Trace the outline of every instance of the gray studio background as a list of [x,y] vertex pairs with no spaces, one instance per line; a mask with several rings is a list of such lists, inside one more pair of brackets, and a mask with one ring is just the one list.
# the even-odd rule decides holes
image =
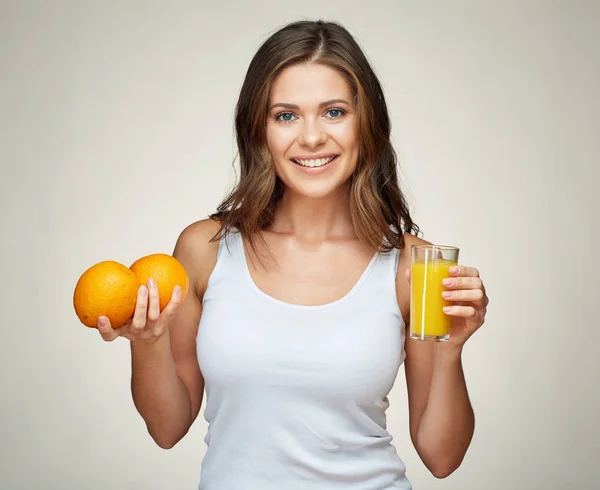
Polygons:
[[202,413],[185,440],[168,452],[153,444],[131,402],[129,342],[103,343],[97,333],[79,324],[72,308],[72,291],[80,273],[99,260],[112,259],[128,264],[147,253],[170,252],[181,229],[212,212],[233,181],[233,109],[249,60],[264,37],[288,21],[314,17],[340,21],[356,35],[381,79],[387,95],[403,180],[417,220],[429,241],[461,246],[461,262],[480,268],[491,298],[487,322],[465,347],[464,367],[477,418],[475,437],[462,467],[445,481],[430,477],[408,440],[406,395],[403,369],[390,397],[389,427],[415,489],[475,490],[598,489],[599,422],[598,273],[600,34],[598,1],[307,1],[299,2],[17,1],[0,1],[0,264],[2,320],[0,342],[0,489],[5,490],[195,489],[198,481],[206,428]]

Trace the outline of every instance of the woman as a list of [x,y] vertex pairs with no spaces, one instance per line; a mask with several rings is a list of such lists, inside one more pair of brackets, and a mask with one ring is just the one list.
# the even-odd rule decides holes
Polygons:
[[446,477],[460,465],[473,435],[474,420],[461,367],[461,349],[471,334],[483,323],[487,299],[476,268],[456,266],[446,290],[455,304],[447,312],[453,319],[451,338],[443,344],[405,340],[409,314],[409,274],[409,246],[422,243],[397,182],[395,153],[390,143],[390,124],[381,86],[357,43],[345,29],[331,22],[299,22],[288,25],[268,39],[253,58],[240,94],[235,120],[241,168],[239,183],[211,218],[187,226],[178,239],[173,253],[187,269],[192,291],[180,305],[181,291],[177,286],[165,311],[159,312],[156,284],[140,287],[136,311],[130,324],[114,331],[105,317],[99,319],[98,330],[107,342],[123,335],[131,341],[133,399],[155,442],[164,449],[174,446],[187,432],[198,415],[206,389],[207,447],[199,489],[207,490],[332,489],[411,489],[385,424],[387,397],[402,361],[405,365],[412,441],[424,463],[436,477]]

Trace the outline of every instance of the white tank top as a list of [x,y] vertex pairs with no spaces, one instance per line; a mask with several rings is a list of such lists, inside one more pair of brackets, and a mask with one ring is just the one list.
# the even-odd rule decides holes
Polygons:
[[205,382],[206,402],[204,416],[209,425],[205,440],[207,451],[203,459],[199,490],[408,490],[412,488],[405,475],[405,466],[391,443],[392,437],[386,429],[387,398],[404,358],[405,329],[396,296],[395,281],[399,253],[397,249],[385,254],[375,254],[355,286],[342,298],[324,305],[314,306],[294,305],[279,300],[261,291],[251,279],[241,236],[236,232],[220,243],[217,261],[203,299],[203,310],[197,337],[197,354]]

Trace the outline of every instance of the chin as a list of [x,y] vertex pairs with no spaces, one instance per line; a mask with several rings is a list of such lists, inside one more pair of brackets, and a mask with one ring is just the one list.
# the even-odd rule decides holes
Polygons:
[[327,182],[314,182],[310,183],[304,182],[290,182],[290,185],[286,185],[287,190],[292,192],[294,195],[306,198],[319,200],[343,194],[350,184],[349,180],[335,182],[337,183]]

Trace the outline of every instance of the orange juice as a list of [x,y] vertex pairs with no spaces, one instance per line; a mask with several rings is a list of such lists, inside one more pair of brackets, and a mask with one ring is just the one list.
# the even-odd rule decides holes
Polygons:
[[451,318],[443,312],[443,307],[451,303],[442,297],[442,293],[445,289],[442,284],[442,280],[450,276],[449,271],[450,266],[458,265],[456,261],[438,258],[424,260],[415,260],[411,265],[411,293],[410,316],[410,333],[412,338],[435,340],[445,340],[449,339]]

